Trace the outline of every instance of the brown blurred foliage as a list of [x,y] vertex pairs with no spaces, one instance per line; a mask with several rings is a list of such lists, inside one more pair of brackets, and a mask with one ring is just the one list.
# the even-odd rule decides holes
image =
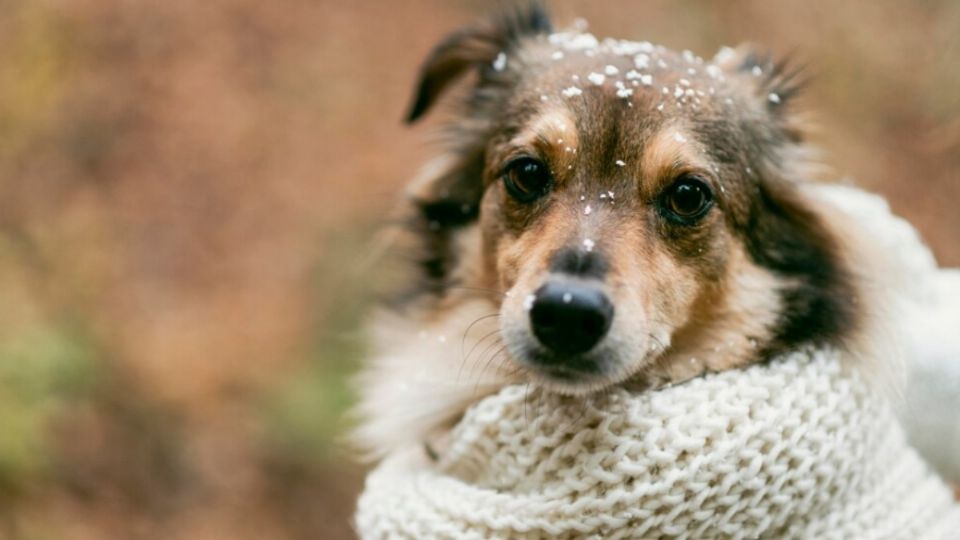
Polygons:
[[[363,354],[362,317],[375,276],[364,259],[372,236],[420,161],[430,155],[423,128],[408,130],[399,123],[419,62],[441,35],[493,9],[489,3],[430,0],[364,2],[219,0],[207,1],[0,0],[0,323],[0,538],[139,539],[350,538],[349,521],[362,472],[336,443],[351,396],[345,381]],[[960,57],[960,3],[949,0],[852,2],[559,0],[552,4],[558,24],[585,16],[596,34],[648,40],[710,56],[720,45],[751,41],[807,64],[814,79],[803,104],[812,112],[826,162],[866,187],[889,196],[893,209],[915,222],[944,264],[960,265]]]

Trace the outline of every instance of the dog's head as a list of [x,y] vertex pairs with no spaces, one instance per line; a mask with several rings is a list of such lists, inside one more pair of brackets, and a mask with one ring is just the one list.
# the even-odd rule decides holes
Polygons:
[[472,70],[478,75],[446,132],[451,147],[413,188],[428,253],[423,266],[433,295],[452,301],[460,287],[497,290],[501,336],[513,360],[535,380],[561,392],[582,393],[630,379],[647,385],[750,362],[807,342],[824,342],[842,338],[854,325],[855,296],[830,228],[799,192],[804,149],[788,105],[797,88],[794,74],[746,49],[724,49],[711,61],[646,43],[597,39],[581,30],[553,33],[543,11],[534,7],[460,30],[438,45],[424,65],[409,120],[421,117],[455,78]]

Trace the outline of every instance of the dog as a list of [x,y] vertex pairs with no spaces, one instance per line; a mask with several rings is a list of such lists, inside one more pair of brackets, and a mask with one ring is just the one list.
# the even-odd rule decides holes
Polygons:
[[420,120],[461,75],[475,75],[442,131],[443,152],[425,166],[410,187],[405,225],[396,244],[416,251],[414,272],[401,280],[417,284],[400,295],[373,323],[379,349],[360,381],[361,405],[357,439],[377,456],[401,446],[439,440],[472,402],[509,384],[522,384],[572,396],[585,396],[618,385],[642,391],[676,383],[704,374],[774,360],[780,353],[804,347],[840,347],[857,353],[875,332],[870,279],[879,258],[865,251],[854,224],[808,188],[821,172],[793,103],[803,83],[802,72],[746,47],[721,49],[711,60],[649,43],[596,38],[581,26],[555,32],[543,7],[533,4],[458,30],[439,43],[424,62],[407,122]]

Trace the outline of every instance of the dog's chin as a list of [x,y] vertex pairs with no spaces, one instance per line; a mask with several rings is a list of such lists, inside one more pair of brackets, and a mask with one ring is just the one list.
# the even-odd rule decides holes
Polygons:
[[616,358],[608,351],[560,358],[552,354],[541,351],[530,351],[513,357],[523,366],[532,383],[550,392],[571,396],[583,396],[600,391],[622,382],[630,377],[631,371],[625,363]]
[[530,377],[535,385],[553,393],[569,396],[586,396],[603,390],[616,383],[608,378],[594,375],[586,376],[582,374],[568,371],[538,368],[530,370]]

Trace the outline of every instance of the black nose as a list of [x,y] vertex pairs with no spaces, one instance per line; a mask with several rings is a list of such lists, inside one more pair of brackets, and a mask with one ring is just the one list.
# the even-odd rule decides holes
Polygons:
[[589,285],[573,283],[548,282],[534,293],[535,298],[530,311],[531,326],[536,337],[546,347],[557,354],[568,355],[586,352],[598,343],[608,331],[613,318],[614,307],[603,292]]

